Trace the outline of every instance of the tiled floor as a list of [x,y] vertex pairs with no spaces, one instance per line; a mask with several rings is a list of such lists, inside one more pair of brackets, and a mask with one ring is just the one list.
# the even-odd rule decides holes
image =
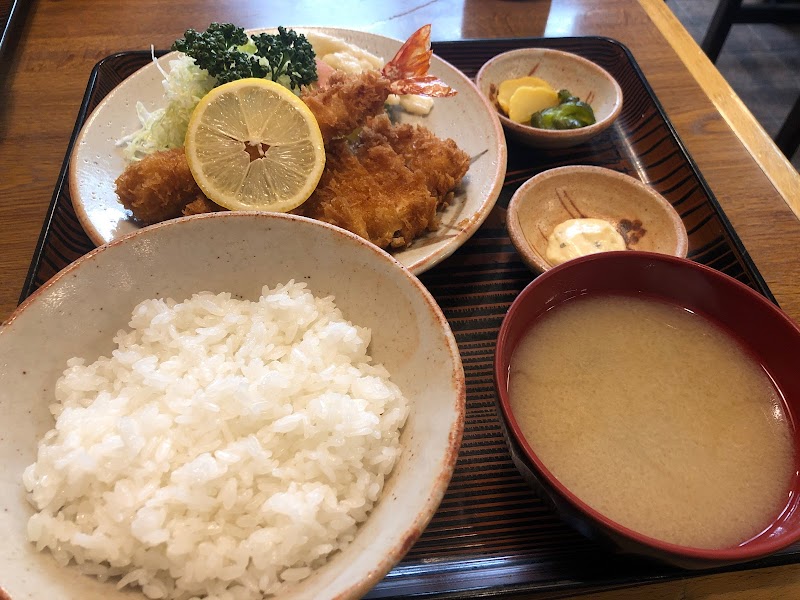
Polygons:
[[[716,66],[767,132],[774,137],[795,100],[800,93],[800,25],[737,24],[732,27],[717,61]],[[700,43],[717,4],[717,0],[666,0],[669,7],[696,41]],[[800,149],[792,158],[793,165],[800,171]]]

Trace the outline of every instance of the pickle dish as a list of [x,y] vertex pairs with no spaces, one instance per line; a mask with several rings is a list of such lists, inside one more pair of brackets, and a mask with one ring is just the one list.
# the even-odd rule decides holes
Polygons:
[[[623,100],[622,89],[613,77],[597,64],[575,54],[546,48],[523,48],[499,54],[483,65],[476,77],[477,87],[496,109],[505,131],[507,138],[535,148],[548,149],[566,148],[585,143],[609,128],[621,112]],[[498,97],[501,82],[521,77],[534,77],[545,81],[555,91],[568,90],[570,95],[591,106],[595,120],[593,124],[571,129],[545,129],[513,121],[501,109]]]

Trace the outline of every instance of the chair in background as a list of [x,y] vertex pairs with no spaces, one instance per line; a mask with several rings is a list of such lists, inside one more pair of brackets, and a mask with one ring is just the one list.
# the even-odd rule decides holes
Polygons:
[[[800,1],[768,1],[755,4],[743,4],[742,0],[720,0],[701,45],[703,50],[712,62],[716,61],[732,25],[743,23],[800,24]],[[791,157],[797,150],[800,145],[800,96],[799,96],[775,139],[776,144],[787,157]]]
[[775,143],[787,157],[791,158],[800,146],[800,95],[798,97],[786,120],[775,138]]

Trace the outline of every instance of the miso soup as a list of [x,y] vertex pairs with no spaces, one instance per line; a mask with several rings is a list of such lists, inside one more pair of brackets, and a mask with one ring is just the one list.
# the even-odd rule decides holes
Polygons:
[[785,507],[795,467],[792,432],[779,392],[759,363],[730,334],[705,318],[659,300],[622,296],[589,296],[567,302],[550,311],[527,332],[512,356],[509,375],[509,403],[529,445],[558,480],[584,502],[621,525],[666,542],[701,548],[733,547],[761,532]]

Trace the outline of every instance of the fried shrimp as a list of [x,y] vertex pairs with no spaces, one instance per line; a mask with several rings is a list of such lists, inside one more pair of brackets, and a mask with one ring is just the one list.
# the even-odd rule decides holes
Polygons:
[[324,87],[311,88],[302,94],[301,98],[315,116],[326,145],[332,140],[349,134],[362,125],[368,117],[380,114],[389,95],[389,80],[377,71],[367,71],[357,75],[350,75],[340,72],[333,73]]
[[390,94],[418,94],[430,97],[448,97],[457,93],[436,77],[428,74],[432,52],[430,48],[430,25],[426,25],[415,32],[400,48],[394,58],[385,65],[381,71],[371,70],[349,75],[342,72],[325,73],[324,82],[317,86],[306,88],[301,96],[316,118],[326,144],[331,140],[348,135],[365,123],[366,119],[380,114]]

